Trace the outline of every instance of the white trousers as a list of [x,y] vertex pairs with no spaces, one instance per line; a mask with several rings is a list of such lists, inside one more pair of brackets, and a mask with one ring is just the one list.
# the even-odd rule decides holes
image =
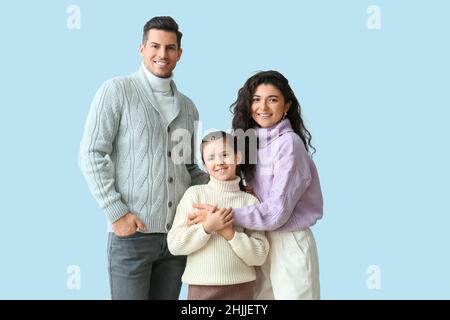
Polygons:
[[269,254],[266,261],[262,266],[257,268],[257,277],[255,285],[255,299],[262,300],[305,300],[320,299],[319,265],[316,244],[311,230],[309,228],[305,230],[292,232],[284,231],[269,231],[266,233],[270,244]]

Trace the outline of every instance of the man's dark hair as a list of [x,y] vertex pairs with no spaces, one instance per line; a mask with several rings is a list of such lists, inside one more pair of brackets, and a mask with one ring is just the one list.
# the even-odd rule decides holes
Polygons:
[[144,26],[143,31],[143,37],[142,44],[145,45],[147,41],[148,37],[148,31],[151,29],[155,29],[162,30],[175,33],[177,37],[177,41],[178,49],[181,48],[181,42],[182,34],[179,30],[178,31],[179,27],[176,21],[172,17],[168,16],[157,16],[148,21]]

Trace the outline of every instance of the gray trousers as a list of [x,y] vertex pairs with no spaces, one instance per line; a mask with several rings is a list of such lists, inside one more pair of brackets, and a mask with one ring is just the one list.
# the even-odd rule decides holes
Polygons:
[[186,263],[186,256],[173,256],[169,251],[167,247],[167,234],[159,233],[148,234],[137,232],[136,234],[126,237],[118,237],[113,233],[109,233],[108,242],[108,255],[111,298],[114,300],[178,300],[181,287],[181,277],[184,271]]

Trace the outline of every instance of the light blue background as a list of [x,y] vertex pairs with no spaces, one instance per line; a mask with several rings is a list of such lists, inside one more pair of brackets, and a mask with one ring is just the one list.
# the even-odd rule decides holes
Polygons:
[[[234,101],[238,90],[251,73],[258,70],[277,69],[288,78],[301,103],[318,152],[314,158],[319,170],[325,199],[325,217],[313,228],[319,251],[323,299],[450,299],[449,221],[449,142],[449,24],[450,4],[446,1],[267,1],[95,1],[11,1],[2,4],[0,16],[1,48],[1,159],[0,299],[109,299],[106,252],[106,225],[104,217],[90,193],[78,167],[78,150],[86,116],[95,91],[105,79],[134,72],[141,65],[138,50],[143,24],[154,15],[171,15],[179,22],[183,37],[183,56],[176,70],[175,79],[179,89],[195,101],[203,121],[203,130],[214,128],[227,129],[230,125],[229,105]],[[66,28],[67,8],[71,3],[81,7],[81,30],[70,30]],[[81,290],[68,290],[66,269],[70,264],[81,267]],[[381,7],[381,30],[368,30],[366,8],[373,4]],[[381,270],[381,290],[369,290],[366,284],[368,265],[378,265]]]

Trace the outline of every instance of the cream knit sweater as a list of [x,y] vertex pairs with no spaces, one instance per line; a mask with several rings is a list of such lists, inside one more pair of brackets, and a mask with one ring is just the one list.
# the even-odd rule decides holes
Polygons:
[[258,200],[250,194],[240,191],[239,186],[240,177],[230,181],[220,181],[210,176],[210,182],[206,185],[191,186],[184,194],[178,206],[172,228],[168,234],[168,248],[173,255],[187,255],[187,265],[181,280],[185,283],[199,285],[227,285],[248,282],[256,279],[254,266],[259,266],[263,264],[267,256],[269,248],[268,240],[263,233],[244,229],[238,226],[234,226],[235,234],[234,238],[228,241],[217,233],[207,234],[204,230],[202,224],[187,226],[188,213],[193,211],[192,204],[199,203],[217,204],[220,208],[228,207],[237,208],[249,205],[258,204]]

